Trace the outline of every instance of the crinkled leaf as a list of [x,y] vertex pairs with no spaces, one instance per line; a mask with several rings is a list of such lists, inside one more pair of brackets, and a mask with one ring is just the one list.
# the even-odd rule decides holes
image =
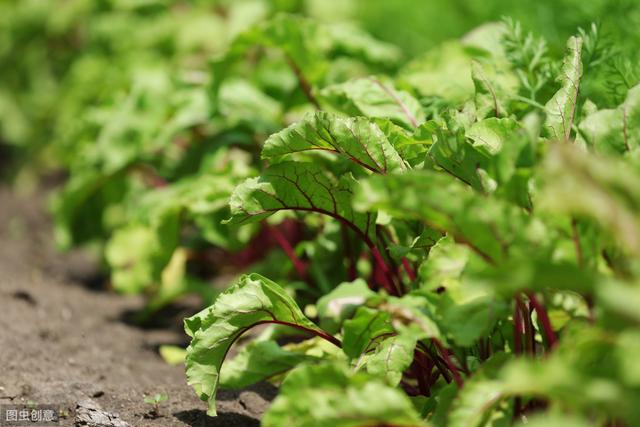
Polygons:
[[503,64],[486,61],[481,62],[472,61],[472,78],[475,89],[475,99],[476,114],[479,119],[489,117],[495,117],[499,118],[507,116],[509,113],[508,107],[511,100],[517,93],[517,82],[513,75],[507,71],[508,67],[504,66]]
[[490,114],[496,117],[502,117],[506,112],[505,101],[499,94],[497,89],[492,81],[490,81],[482,67],[479,63],[474,61],[472,64],[472,78],[475,89],[475,100],[476,110],[479,117],[485,117]]
[[545,106],[547,116],[545,125],[551,137],[560,141],[568,141],[570,137],[574,121],[578,98],[579,88],[583,70],[581,58],[583,40],[579,37],[571,37],[567,43],[567,51],[561,71],[561,74],[558,79],[561,83],[561,87],[557,93],[549,100]]
[[263,323],[278,323],[317,333],[321,331],[315,324],[305,317],[293,299],[277,284],[257,274],[242,276],[234,285],[218,296],[214,304],[192,317],[185,320],[185,330],[192,339],[187,351],[186,370],[188,381],[201,399],[208,402],[210,415],[216,415],[215,398],[220,379],[220,369],[228,350],[238,337],[250,328]]
[[446,130],[438,129],[435,134],[436,140],[429,150],[429,155],[436,165],[446,171],[446,172],[479,191],[484,191],[484,186],[479,172],[480,166],[486,164],[487,160],[486,154],[477,149],[470,143],[462,132],[450,132]]
[[284,210],[295,210],[321,213],[341,220],[365,238],[375,242],[375,215],[370,213],[357,213],[350,206],[355,179],[349,174],[336,179],[326,174],[322,167],[314,163],[282,162],[271,166],[265,170],[259,178],[250,178],[236,188],[230,200],[231,216],[228,222],[232,224],[240,224],[262,220],[276,212]]
[[424,120],[424,112],[419,102],[407,92],[396,89],[392,83],[377,77],[367,77],[329,86],[321,90],[319,94],[320,100],[327,103],[336,110],[352,116],[365,116],[373,118],[386,118],[409,129],[419,126]]
[[391,385],[397,386],[402,378],[403,373],[407,370],[413,361],[415,348],[417,341],[416,337],[411,334],[402,334],[395,336],[384,339],[376,348],[375,352],[368,357],[366,363],[366,370],[371,374],[380,377],[386,378],[386,381]]
[[387,119],[377,119],[376,122],[404,161],[413,167],[417,167],[425,162],[426,158],[426,154],[434,141],[434,135],[441,127],[433,121],[428,121],[422,124],[411,133]]
[[494,118],[489,118],[475,123],[467,130],[466,134],[467,138],[471,139],[474,147],[484,151],[490,155],[494,155],[500,152],[505,144],[514,133],[519,126],[515,120],[508,118],[504,119]]
[[296,123],[273,135],[265,142],[262,152],[262,157],[272,162],[280,161],[293,153],[316,150],[329,151],[340,155],[373,172],[382,173],[405,169],[403,161],[377,125],[362,117],[350,118],[344,118],[325,112],[317,112],[308,115],[300,122]]
[[620,154],[625,152],[637,150],[640,145],[640,85],[629,90],[625,102],[616,109],[606,109],[594,112],[583,118],[579,125],[580,131],[589,145],[593,146],[596,151],[607,153]]

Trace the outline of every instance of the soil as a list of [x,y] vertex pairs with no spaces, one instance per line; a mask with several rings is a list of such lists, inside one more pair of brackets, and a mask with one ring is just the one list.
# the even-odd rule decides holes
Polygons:
[[[218,417],[212,418],[205,415],[206,406],[186,383],[183,366],[170,366],[159,356],[158,347],[163,344],[186,345],[187,338],[182,330],[182,317],[199,310],[198,301],[187,301],[162,313],[151,326],[141,327],[131,320],[145,305],[141,297],[125,297],[106,290],[96,262],[84,252],[58,253],[53,246],[51,223],[46,211],[46,196],[40,195],[27,197],[14,195],[8,188],[0,187],[0,405],[29,404],[52,404],[70,413],[56,425],[74,425],[76,404],[90,399],[105,411],[134,426],[258,426],[260,418],[277,391],[266,382],[238,392],[222,391],[218,393]],[[160,404],[159,417],[151,417],[153,409],[143,401],[144,395],[168,394],[169,400]]]

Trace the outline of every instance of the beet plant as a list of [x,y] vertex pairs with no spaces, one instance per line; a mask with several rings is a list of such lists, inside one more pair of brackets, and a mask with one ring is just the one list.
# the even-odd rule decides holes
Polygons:
[[[290,125],[270,135],[261,146],[261,173],[235,186],[229,202],[228,226],[261,224],[269,230],[293,221],[303,229],[302,241],[278,240],[293,269],[281,285],[262,273],[244,274],[215,299],[214,304],[184,321],[191,341],[186,358],[187,380],[215,416],[218,388],[240,388],[265,379],[281,384],[278,395],[261,422],[266,426],[396,426],[575,425],[633,425],[638,418],[638,319],[639,182],[640,92],[631,79],[621,99],[602,83],[617,78],[606,63],[618,52],[603,42],[597,25],[568,39],[563,59],[548,54],[545,43],[511,21],[483,26],[459,41],[448,42],[409,62],[395,74],[362,75],[327,84],[324,58],[346,49],[354,56],[384,59],[389,53],[319,27],[313,22],[282,16],[240,35],[226,54],[214,62],[211,95],[222,109],[220,86],[237,73],[258,73],[261,57],[255,55],[256,44],[291,65],[306,106]],[[246,331],[268,324],[231,358],[228,351]]]
[[[0,150],[29,158],[35,171],[65,170],[64,186],[53,197],[56,241],[63,248],[90,244],[102,259],[110,287],[124,294],[145,294],[148,303],[140,318],[145,319],[186,294],[197,294],[206,308],[184,321],[190,341],[185,360],[187,380],[215,416],[217,389],[241,389],[266,379],[280,388],[262,421],[264,426],[635,426],[640,418],[640,265],[640,159],[640,74],[636,27],[640,9],[634,0],[542,0],[534,2],[435,0],[419,7],[409,1],[127,0],[11,1],[0,4],[0,59],[13,66],[0,68]],[[436,43],[497,13],[522,17],[535,34],[513,19],[487,23],[456,39]],[[394,40],[407,41],[402,47],[374,38],[363,26]],[[558,47],[557,38],[577,23],[574,36]],[[609,26],[583,25],[606,12]],[[350,11],[362,27],[340,19]],[[21,169],[18,181],[29,183],[29,170]]]

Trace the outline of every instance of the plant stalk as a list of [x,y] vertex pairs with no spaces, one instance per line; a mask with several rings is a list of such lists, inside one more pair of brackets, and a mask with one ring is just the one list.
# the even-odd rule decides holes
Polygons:
[[531,305],[536,312],[539,319],[547,340],[550,349],[554,348],[557,344],[557,337],[552,327],[550,320],[547,313],[545,309],[536,297],[534,293],[530,292],[527,295],[529,299]]

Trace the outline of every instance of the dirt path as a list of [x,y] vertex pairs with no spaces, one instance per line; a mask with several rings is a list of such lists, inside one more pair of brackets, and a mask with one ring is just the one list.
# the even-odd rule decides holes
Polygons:
[[[141,329],[126,320],[144,304],[140,298],[125,298],[95,287],[95,266],[81,253],[59,255],[52,247],[50,222],[44,213],[42,197],[28,199],[15,196],[5,188],[0,188],[0,405],[30,402],[55,405],[68,409],[71,415],[59,425],[75,425],[73,412],[78,401],[90,398],[107,411],[119,414],[121,419],[134,426],[257,426],[261,415],[275,394],[275,388],[265,384],[240,392],[220,392],[218,408],[220,417],[208,418],[204,412],[206,406],[186,384],[182,366],[169,366],[158,356],[157,347],[162,344],[185,344],[185,337],[181,329],[180,316],[198,309],[190,306],[182,312],[177,310],[155,329]],[[170,399],[161,405],[162,418],[145,419],[150,407],[143,402],[143,395],[166,393]]]

